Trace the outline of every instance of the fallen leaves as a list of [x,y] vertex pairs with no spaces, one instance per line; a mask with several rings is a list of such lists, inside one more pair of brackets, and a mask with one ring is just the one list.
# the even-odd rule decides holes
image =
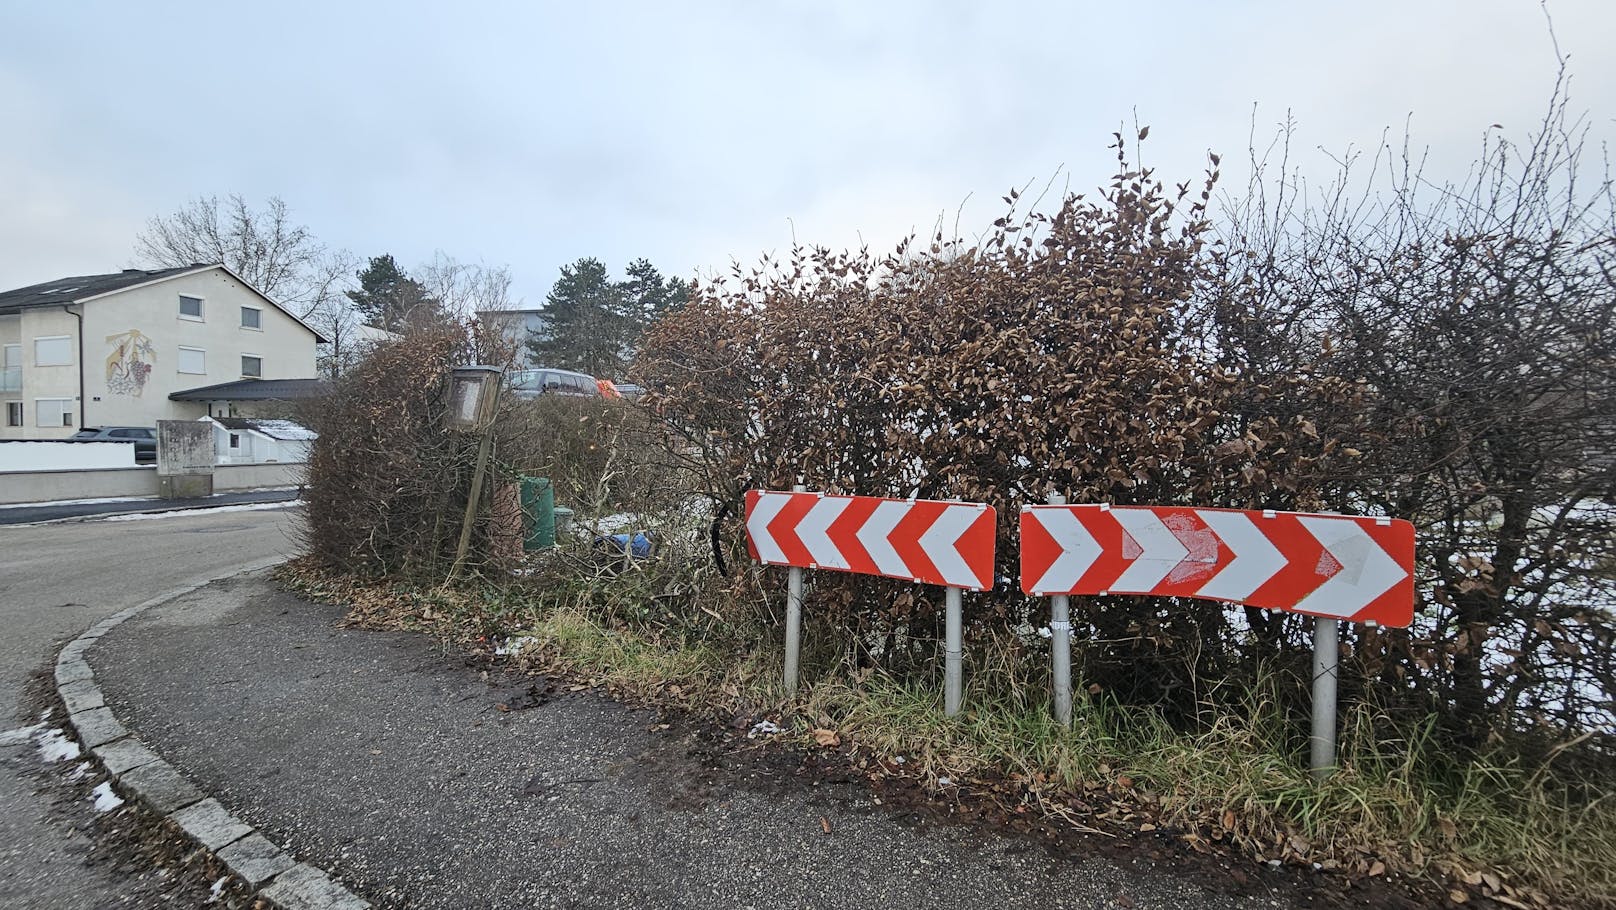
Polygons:
[[823,748],[838,748],[841,744],[841,739],[838,733],[832,730],[821,728],[815,728],[812,732],[812,736],[817,745]]

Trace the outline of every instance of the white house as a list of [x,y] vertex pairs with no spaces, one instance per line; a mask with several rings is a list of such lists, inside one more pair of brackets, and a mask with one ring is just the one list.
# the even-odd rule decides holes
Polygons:
[[236,402],[307,397],[319,391],[315,365],[317,344],[326,341],[319,333],[224,266],[201,264],[187,267],[71,277],[0,293],[0,408],[0,439],[41,439],[69,437],[80,426],[154,426],[158,419],[195,419],[211,413],[234,414]]
[[514,365],[518,368],[528,368],[542,365],[537,362],[527,345],[530,340],[546,337],[549,330],[549,321],[542,311],[534,309],[511,309],[507,310],[477,310],[477,316],[484,325],[502,334],[507,342],[513,346],[515,354]]
[[307,463],[310,448],[317,435],[311,430],[290,420],[222,417],[204,417],[204,421],[212,423],[214,430],[216,464]]

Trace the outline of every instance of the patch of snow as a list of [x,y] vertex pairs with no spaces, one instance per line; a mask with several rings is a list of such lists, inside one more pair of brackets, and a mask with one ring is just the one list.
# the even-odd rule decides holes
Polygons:
[[40,759],[46,762],[55,762],[77,758],[81,752],[79,745],[66,737],[62,730],[57,728],[50,728],[38,737],[36,741]]
[[768,720],[761,720],[754,725],[747,734],[749,739],[761,736],[780,734],[783,730],[775,723]]
[[69,777],[69,781],[77,781],[88,775],[92,772],[93,766],[90,762],[81,762],[75,768]]
[[250,420],[252,427],[274,438],[285,441],[312,441],[318,438],[318,434],[306,427],[293,421],[280,419],[255,419]]
[[50,506],[86,505],[143,501],[161,501],[153,497],[105,497],[68,500],[54,500],[24,503],[10,504],[0,507],[0,512],[12,509],[34,508]]
[[46,728],[47,724],[41,723],[30,726],[0,732],[0,747],[15,746],[31,741]]
[[495,656],[503,656],[518,655],[529,646],[538,642],[537,638],[527,635],[524,635],[508,639],[502,644],[495,647],[494,652]]
[[112,789],[111,782],[107,781],[97,786],[92,792],[95,810],[99,813],[105,813],[117,808],[125,802]]
[[223,876],[214,882],[210,888],[210,895],[207,903],[213,903],[218,901],[222,898],[224,886],[228,880],[228,876]]
[[945,776],[939,776],[937,779],[938,786],[943,787],[950,786],[952,783],[951,777]]
[[221,506],[196,509],[184,509],[159,512],[116,515],[95,520],[101,522],[109,522],[163,519],[203,514],[286,509],[302,505],[302,501],[292,501]]

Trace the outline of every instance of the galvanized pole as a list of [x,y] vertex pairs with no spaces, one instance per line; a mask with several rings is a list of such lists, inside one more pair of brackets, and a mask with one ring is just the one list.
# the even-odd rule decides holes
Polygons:
[[[1070,621],[1070,601],[1068,595],[1056,595],[1051,597],[1051,612],[1052,682],[1055,720],[1063,726],[1070,727],[1072,722],[1071,626]],[[1047,500],[1050,505],[1062,505],[1067,502],[1063,494],[1051,492]]]
[[[797,566],[788,569],[788,588],[787,592],[784,667],[784,682],[788,697],[795,697],[798,685],[803,579],[803,570]],[[806,485],[799,483],[793,486],[794,492],[806,492]]]
[[1336,766],[1336,726],[1339,647],[1339,622],[1333,619],[1317,617],[1314,623],[1313,685],[1312,730],[1310,739],[1311,757],[1310,767],[1314,781],[1321,782],[1330,776]]
[[946,602],[945,687],[945,716],[954,717],[960,713],[962,700],[962,588],[948,586],[945,590]]

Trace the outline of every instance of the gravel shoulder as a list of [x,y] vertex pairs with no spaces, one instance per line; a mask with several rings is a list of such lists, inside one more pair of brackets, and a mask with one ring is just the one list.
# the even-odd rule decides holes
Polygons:
[[1273,907],[1294,905],[1288,897],[1226,894],[1169,874],[1101,855],[1056,855],[1023,839],[889,813],[861,783],[826,780],[787,787],[753,764],[725,761],[694,731],[594,693],[560,690],[521,711],[501,711],[498,706],[531,689],[533,680],[492,678],[419,635],[339,629],[340,611],[302,601],[255,574],[215,584],[143,613],[101,640],[87,655],[111,707],[144,741],[228,809],[303,860],[326,870],[363,897],[383,907],[763,907],[854,908],[915,904],[931,907]]

